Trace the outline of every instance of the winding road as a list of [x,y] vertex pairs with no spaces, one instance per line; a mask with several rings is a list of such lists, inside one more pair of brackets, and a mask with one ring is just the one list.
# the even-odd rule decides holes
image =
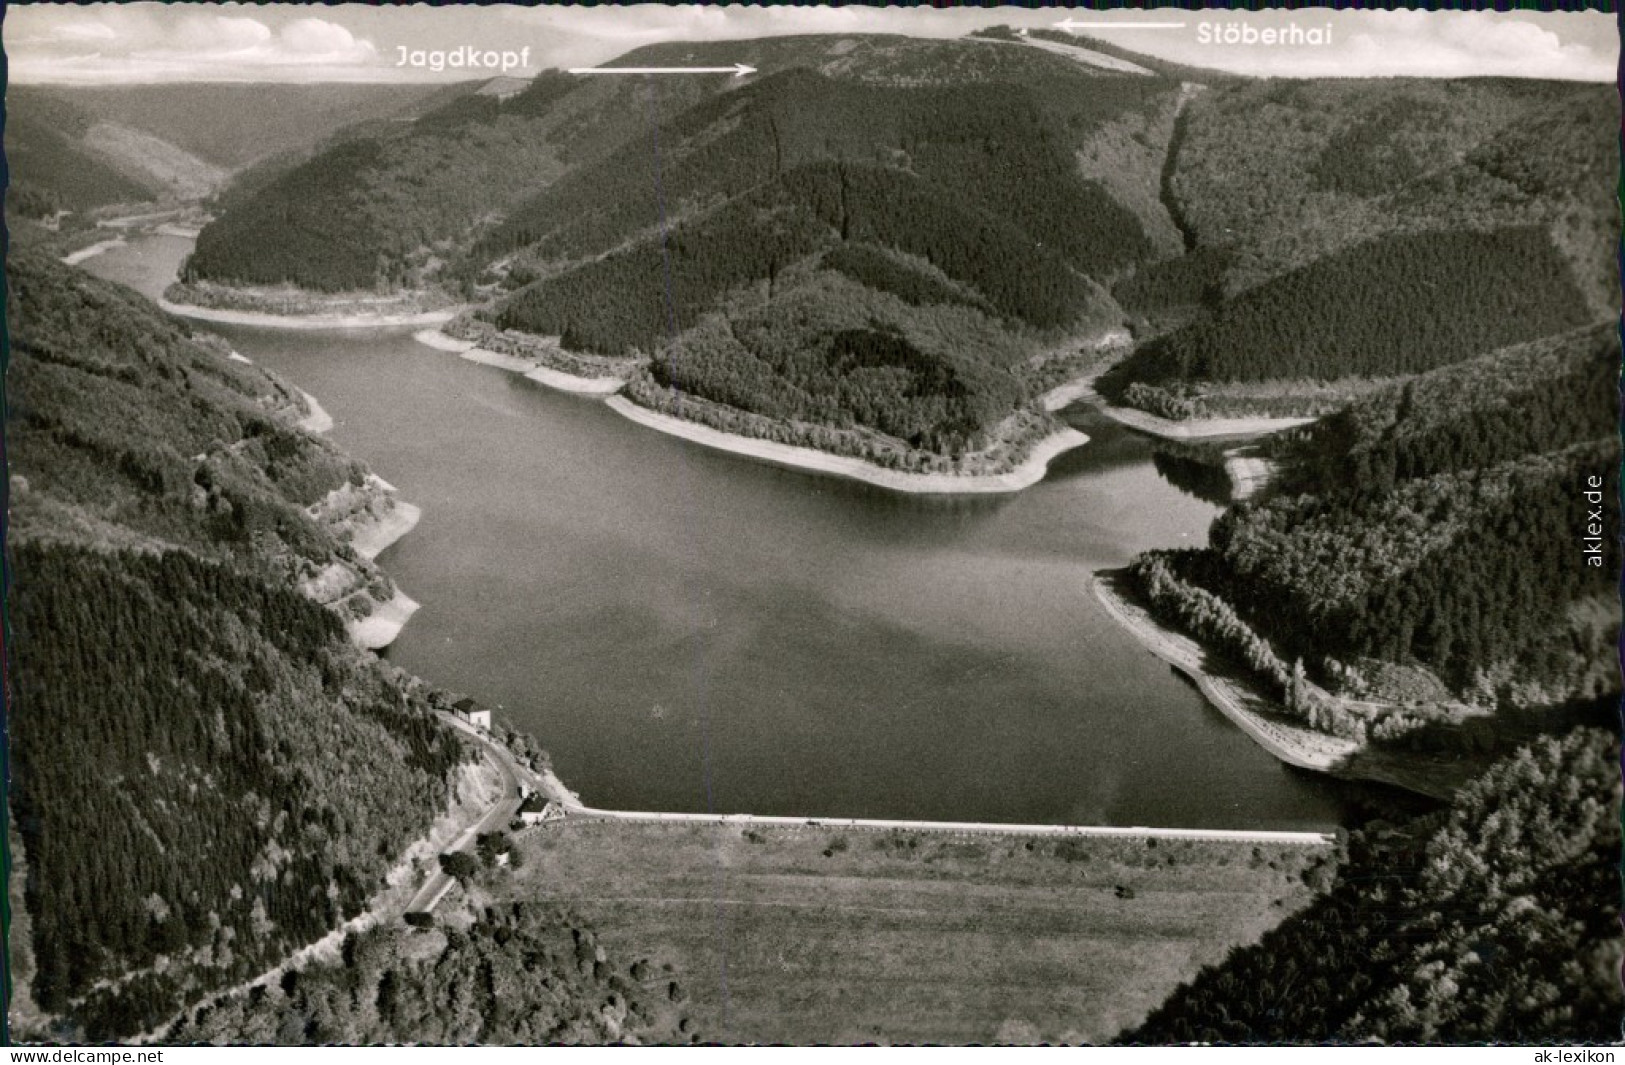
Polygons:
[[[533,778],[532,774],[520,767],[509,752],[495,743],[479,730],[446,713],[441,713],[442,719],[467,735],[482,747],[487,760],[495,765],[503,779],[503,794],[485,814],[447,847],[443,853],[467,851],[473,847],[480,834],[505,829],[516,815],[522,801],[520,785],[521,775]],[[406,912],[431,912],[455,881],[437,865],[423,886],[407,905]]]

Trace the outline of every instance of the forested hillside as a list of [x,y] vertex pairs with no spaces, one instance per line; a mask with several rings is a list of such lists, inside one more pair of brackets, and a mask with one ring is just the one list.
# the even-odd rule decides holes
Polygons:
[[6,152],[12,185],[7,196],[13,210],[29,217],[47,217],[59,209],[82,213],[104,205],[197,199],[217,192],[229,172],[274,155],[306,148],[346,125],[409,114],[448,90],[437,86],[195,84],[185,83],[117,87],[12,85],[7,92]]
[[[1101,386],[1112,399],[1170,417],[1290,410],[1291,384],[1406,375],[1618,315],[1619,279],[1611,248],[1616,240],[1617,96],[1605,86],[1509,79],[1215,82],[1190,100],[1173,135],[1164,176],[1164,200],[1186,236],[1188,255],[1149,266],[1113,289],[1143,335],[1154,338]],[[1325,407],[1305,398],[1305,414]]]
[[580,919],[556,906],[518,903],[488,909],[468,927],[418,931],[399,927],[377,928],[347,938],[337,963],[318,965],[250,994],[205,1007],[170,1034],[174,1043],[310,1045],[575,1045],[600,1043],[671,1044],[700,1038],[681,1013],[687,998],[669,971],[657,970],[646,960],[610,956]]
[[654,92],[618,79],[575,79],[561,73],[545,73],[509,99],[462,92],[412,121],[365,126],[304,161],[256,178],[254,192],[227,197],[224,213],[204,230],[184,273],[187,278],[244,284],[293,284],[318,291],[345,291],[430,283],[445,260],[456,257],[480,228],[578,163],[597,157],[634,131],[646,131],[651,117],[685,105],[703,91],[692,79],[670,79]]
[[1618,304],[1611,264],[1595,262],[1597,244],[1614,226],[1611,176],[1618,169],[1614,140],[1619,100],[1608,85],[1481,78],[1242,82],[1213,88],[1191,101],[1169,175],[1169,189],[1196,248],[1229,248],[1234,254],[1223,275],[1226,294],[1236,294],[1342,248],[1368,242],[1378,234],[1453,229],[1490,230],[1532,225],[1573,232],[1588,229],[1590,240],[1558,242],[1595,311]]
[[[1111,124],[1142,129],[1166,117],[1178,88],[1156,79],[1105,78],[1047,53],[986,42],[872,43],[852,41],[851,62],[767,72],[733,93],[698,103],[662,125],[653,144],[640,137],[599,164],[573,173],[518,209],[476,246],[471,263],[500,258],[499,281],[518,290],[491,313],[501,327],[560,337],[566,348],[653,358],[653,383],[668,392],[634,391],[639,401],[676,411],[679,394],[740,411],[725,427],[760,435],[755,419],[773,419],[775,436],[873,458],[898,448],[949,457],[977,450],[1029,397],[1023,369],[1042,358],[1044,337],[1101,335],[1120,320],[1103,285],[1165,251],[1167,241],[1114,195],[1112,183],[1080,168],[1078,152],[1089,145],[1105,173],[1101,131]],[[876,440],[832,437],[828,431],[879,434]]]
[[1336,883],[1326,895],[1220,965],[1206,969],[1119,1041],[1137,1044],[1187,1043],[1612,1043],[1618,1039],[1620,1014],[1618,898],[1620,853],[1618,741],[1602,729],[1580,729],[1562,740],[1542,740],[1497,765],[1459,795],[1448,811],[1403,826],[1376,824],[1354,835]]
[[[1410,375],[1600,321],[1618,302],[1611,256],[1614,98],[1600,86],[1509,79],[1260,81],[1160,62],[1071,36],[992,34],[957,40],[834,35],[646,46],[606,65],[752,65],[749,78],[589,79],[548,72],[512,98],[463,92],[411,123],[367,128],[268,180],[253,180],[201,236],[187,276],[235,284],[292,284],[325,291],[433,287],[485,302],[481,313],[499,327],[558,338],[564,350],[652,361],[639,401],[688,395],[729,422],[812,443],[826,430],[876,434],[878,447],[954,455],[1022,406],[1030,368],[1129,319],[1142,343],[1133,358],[1099,383],[1103,395],[1162,414],[1319,412],[1357,390],[1335,382]],[[835,398],[857,334],[911,337],[888,356],[865,340],[864,369],[926,367],[894,382],[902,390],[967,389],[975,395],[925,397],[926,415]],[[902,300],[943,342],[928,346],[890,310],[867,322],[815,304],[842,289],[821,271]],[[942,327],[951,318],[1008,334],[992,361]],[[777,353],[801,343],[793,368]]]
[[[1062,260],[1083,272],[1106,277],[1144,258],[1149,250],[1137,221],[1096,183],[1082,177],[1069,153],[1080,133],[1128,109],[1146,106],[1169,89],[1077,75],[1040,53],[1020,81],[900,87],[825,75],[800,67],[760,75],[744,88],[688,109],[661,128],[656,161],[648,138],[639,138],[597,166],[582,170],[518,209],[476,250],[488,259],[525,246],[539,262],[580,259],[613,247],[661,223],[661,212],[680,219],[722,199],[736,197],[807,164],[828,161],[905,172],[919,179],[932,196],[964,210],[983,210],[1042,240]],[[996,202],[986,194],[995,184],[1003,189]],[[657,197],[652,168],[658,161],[660,185]]]
[[351,647],[340,615],[298,593],[297,578],[321,564],[364,565],[303,507],[365,471],[282,421],[298,400],[273,379],[199,340],[134,294],[25,252],[8,262],[11,345],[7,439],[11,503],[7,659],[12,811],[28,858],[25,893],[33,941],[11,949],[33,953],[32,998],[50,1018],[45,1035],[100,1040],[148,1030],[209,990],[257,974],[360,910],[404,850],[445,806],[463,749],[394,671]]
[[94,120],[87,113],[65,102],[42,96],[21,104],[8,98],[4,142],[9,184],[5,194],[8,210],[28,218],[51,218],[59,211],[83,211],[105,204],[142,201],[151,197],[156,189],[123,173],[84,144],[84,140]]
[[1331,255],[1228,300],[1207,318],[1142,347],[1118,373],[1126,380],[1247,381],[1282,379],[1334,380],[1343,377],[1394,377],[1417,373],[1505,346],[1573,329],[1595,320],[1545,230],[1525,228],[1482,233],[1458,230],[1388,236]]
[[68,103],[99,121],[148,133],[222,168],[235,169],[272,155],[314,143],[345,126],[380,119],[412,117],[439,96],[467,91],[464,86],[410,83],[382,84],[348,83],[287,84],[182,82],[109,86],[18,86],[9,91],[8,105],[15,103],[19,111],[31,112],[38,106],[37,98],[48,97]]
[[1456,366],[1434,370],[1365,397],[1309,427],[1271,438],[1269,450],[1292,460],[1282,472],[1289,491],[1311,491],[1321,485],[1351,483],[1381,489],[1407,479],[1496,464],[1605,437],[1618,414],[1619,342],[1617,327],[1610,323],[1509,347]]
[[[1221,597],[1288,662],[1300,658],[1317,680],[1355,695],[1385,697],[1381,683],[1367,683],[1390,666],[1427,668],[1460,698],[1486,709],[1541,710],[1618,691],[1616,606],[1618,455],[1615,397],[1620,351],[1616,330],[1609,324],[1511,348],[1383,389],[1268,448],[1282,468],[1277,488],[1261,501],[1237,505],[1215,522],[1207,549],[1166,554],[1165,564],[1184,579]],[[1428,699],[1408,707],[1426,717]],[[1602,514],[1593,531],[1591,510]]]
[[209,989],[252,977],[361,910],[403,850],[445,805],[462,746],[386,672],[358,658],[333,613],[258,574],[179,550],[157,552],[25,540],[13,546],[14,583],[9,614],[11,801],[30,861],[26,898],[33,926],[34,998],[62,1034],[96,1040],[133,1035],[156,1026]]

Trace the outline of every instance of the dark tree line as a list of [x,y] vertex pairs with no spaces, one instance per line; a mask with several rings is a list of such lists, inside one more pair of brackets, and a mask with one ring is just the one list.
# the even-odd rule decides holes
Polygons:
[[[35,998],[45,1010],[63,1013],[91,1039],[126,1036],[156,1025],[202,990],[257,972],[360,910],[403,844],[423,830],[445,801],[448,773],[462,756],[461,743],[354,658],[335,615],[290,590],[186,553],[107,553],[83,547],[27,543],[15,547],[10,723],[14,812],[29,859],[26,898],[34,929]],[[151,969],[162,954],[176,964],[117,991],[97,991],[97,982]]]
[[335,559],[349,562],[364,580],[388,581],[364,566],[303,508],[366,470],[330,446],[288,428],[277,411],[298,409],[298,395],[258,369],[228,360],[223,344],[198,339],[129,291],[25,252],[8,262],[12,408],[6,436],[12,480],[7,637],[12,807],[28,860],[24,897],[31,921],[35,1000],[62,1020],[61,1038],[109,1039],[149,1029],[204,993],[262,971],[358,911],[402,851],[441,810],[463,745],[431,716],[405,679],[352,648],[337,615],[296,592],[295,580]]
[[771,286],[787,267],[846,240],[888,247],[920,257],[991,304],[1002,315],[1039,327],[1065,326],[1103,310],[1097,289],[1015,226],[989,211],[953,202],[909,174],[877,167],[816,164],[797,169],[712,213],[621,251],[536,283],[511,297],[495,314],[499,327],[565,337],[565,345],[613,355],[636,349],[650,354],[712,309],[727,290],[754,282]]
[[[225,197],[222,213],[202,231],[182,279],[253,285],[289,284],[322,292],[369,291],[426,285],[431,255],[446,258],[448,247],[464,245],[472,229],[560,174],[565,166],[559,157],[573,140],[554,127],[551,111],[580,81],[560,74],[538,76],[526,90],[507,100],[474,94],[460,96],[408,125],[377,123],[349,132],[307,160],[272,176],[255,175],[253,187]],[[575,140],[591,139],[593,131],[577,129]]]
[[1248,617],[1260,619],[1287,648],[1314,661],[1362,656],[1426,663],[1460,692],[1473,687],[1477,673],[1516,663],[1514,675],[1550,689],[1554,702],[1575,694],[1566,685],[1582,679],[1575,663],[1599,652],[1565,620],[1571,605],[1609,595],[1619,562],[1616,508],[1605,503],[1600,566],[1589,566],[1583,554],[1587,477],[1597,476],[1604,501],[1618,498],[1618,446],[1603,441],[1476,470],[1408,481],[1395,490],[1330,489],[1321,495],[1278,497],[1261,505],[1235,508],[1215,522],[1208,551],[1191,556],[1188,576],[1218,592]]
[[1315,485],[1350,483],[1381,490],[1413,478],[1490,465],[1536,453],[1555,450],[1609,435],[1617,418],[1620,345],[1616,328],[1609,324],[1536,341],[1426,374],[1359,400],[1310,427],[1271,439],[1270,449],[1285,459],[1294,489],[1312,490]]
[[[824,163],[885,167],[916,175],[935,195],[957,204],[980,206],[1026,234],[1028,246],[1041,244],[1074,269],[1098,277],[1120,271],[1149,255],[1150,244],[1133,215],[1077,172],[1071,146],[1092,128],[1166,90],[1164,86],[1091,82],[1088,90],[1053,78],[1024,85],[1009,81],[903,87],[832,78],[800,66],[763,77],[742,89],[702,101],[666,122],[656,136],[638,137],[598,164],[570,175],[518,208],[475,247],[473,258],[483,263],[528,246],[541,261],[577,260],[604,252],[658,223],[662,205],[674,217],[748,193],[800,167]],[[660,190],[654,191],[657,160]]]
[[133,530],[214,554],[247,546],[258,536],[273,535],[301,558],[324,563],[338,550],[330,535],[315,525],[302,509],[344,483],[360,483],[365,471],[330,445],[289,427],[279,412],[295,412],[304,401],[295,390],[260,370],[228,359],[223,342],[202,342],[133,293],[32,255],[18,255],[10,262],[13,360],[9,370],[11,465],[31,486]]
[[561,337],[564,347],[604,354],[651,353],[694,324],[728,289],[774,278],[780,270],[813,253],[830,239],[823,224],[809,213],[767,195],[760,195],[729,205],[710,218],[676,228],[667,238],[647,241],[526,288],[505,302],[494,315],[499,328]]
[[[1283,470],[1272,499],[1231,510],[1214,525],[1209,550],[1190,570],[1297,652],[1314,658],[1362,656],[1425,662],[1462,691],[1483,671],[1534,683],[1554,699],[1596,693],[1570,689],[1605,650],[1567,618],[1576,603],[1606,599],[1618,564],[1616,407],[1619,341],[1612,324],[1550,337],[1416,377],[1358,400],[1339,413],[1266,445]],[[1584,549],[1590,512],[1587,490],[1601,494],[1603,518],[1597,565],[1587,564]]]
[[1619,777],[1617,740],[1602,730],[1581,729],[1560,740],[1544,739],[1498,764],[1461,792],[1447,811],[1397,825],[1380,821],[1350,839],[1347,858],[1332,889],[1305,910],[1183,985],[1143,1023],[1118,1037],[1123,1043],[1477,1043],[1614,1042],[1619,1034]]
[[181,273],[184,281],[206,280],[248,284],[291,283],[306,289],[327,292],[369,289],[404,280],[403,264],[389,262],[385,255],[400,243],[381,231],[361,202],[366,188],[356,179],[381,163],[385,150],[378,139],[364,138],[343,143],[274,180],[249,202],[238,205],[204,227]]
[[1564,262],[1544,230],[1532,227],[1485,232],[1455,230],[1387,236],[1330,256],[1234,298],[1210,317],[1153,342],[1135,356],[1128,378],[1153,383],[1171,380],[1253,381],[1285,378],[1329,381],[1351,376],[1378,377],[1419,373],[1509,345],[1587,325],[1592,317]]
[[[670,1044],[698,1039],[693,1023],[683,1015],[687,997],[670,971],[641,958],[628,962],[609,953],[578,917],[556,906],[517,903],[487,908],[469,927],[416,932],[393,925],[347,936],[338,962],[313,965],[249,994],[203,1005],[171,1034],[171,1043],[314,1045],[591,1045],[609,1043]],[[445,939],[439,949],[422,950],[427,936]]]
[[843,243],[825,254],[819,263],[822,267],[841,273],[869,288],[894,295],[912,305],[956,304],[989,309],[985,301],[952,284],[949,280],[877,246],[860,243]]
[[[1136,565],[1165,569],[1169,587],[1222,605],[1247,632],[1267,641],[1282,662],[1303,659],[1318,681],[1340,685],[1352,663],[1374,660],[1401,668],[1423,665],[1459,697],[1487,707],[1549,707],[1618,690],[1611,649],[1617,630],[1613,582],[1618,566],[1618,447],[1615,436],[1619,341],[1610,324],[1553,336],[1422,375],[1367,395],[1330,417],[1262,444],[1281,472],[1264,496],[1231,508],[1214,523],[1207,548],[1144,558]],[[1261,673],[1279,689],[1280,666]],[[1413,692],[1403,698],[1427,704],[1438,698]],[[1589,527],[1593,509],[1603,514],[1595,535]],[[1217,631],[1197,634],[1223,643],[1228,637]]]

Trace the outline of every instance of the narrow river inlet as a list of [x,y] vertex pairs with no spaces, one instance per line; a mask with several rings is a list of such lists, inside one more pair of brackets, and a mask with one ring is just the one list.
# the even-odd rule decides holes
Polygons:
[[[421,524],[377,560],[422,607],[386,655],[431,683],[501,707],[498,716],[539,738],[563,779],[592,806],[628,809],[974,821],[1286,829],[1329,828],[1345,817],[1337,784],[1281,767],[1110,619],[1087,590],[1092,569],[1120,566],[1144,548],[1201,544],[1217,509],[1170,484],[1152,466],[1149,442],[1083,409],[1067,415],[1092,440],[1057,460],[1043,483],[1012,496],[965,499],[906,496],[719,454],[634,425],[603,406],[415,343],[408,330],[317,332],[215,327],[237,350],[317,397],[336,422],[329,436],[424,509]],[[87,261],[86,268],[155,296],[172,277],[189,241],[151,236]]]

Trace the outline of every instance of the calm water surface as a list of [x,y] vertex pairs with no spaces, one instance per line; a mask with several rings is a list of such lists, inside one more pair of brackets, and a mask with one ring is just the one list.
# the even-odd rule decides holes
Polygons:
[[[623,808],[1002,821],[1286,828],[1331,826],[1343,816],[1333,783],[1282,768],[1111,621],[1086,587],[1091,569],[1122,565],[1144,548],[1202,543],[1216,508],[1173,487],[1152,469],[1147,442],[1085,411],[1069,415],[1092,442],[1056,461],[1044,483],[1010,497],[960,500],[904,496],[719,454],[631,424],[604,407],[416,344],[408,331],[299,332],[219,327],[240,352],[317,396],[336,421],[331,436],[423,508],[421,525],[378,560],[422,606],[388,656],[434,683],[496,704],[551,751],[560,774],[589,804]],[[156,295],[188,246],[185,240],[154,237],[89,261],[94,271]]]

